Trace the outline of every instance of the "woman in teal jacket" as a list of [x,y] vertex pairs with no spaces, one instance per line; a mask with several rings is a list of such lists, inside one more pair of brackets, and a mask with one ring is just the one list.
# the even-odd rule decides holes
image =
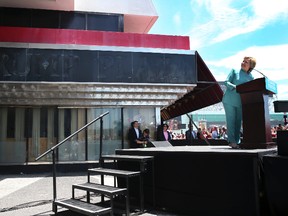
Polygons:
[[244,57],[244,58],[241,64],[241,69],[238,71],[232,69],[225,82],[227,88],[224,94],[222,101],[225,111],[226,115],[226,119],[228,139],[229,145],[233,148],[239,148],[240,140],[240,133],[242,118],[242,105],[241,101],[240,94],[236,92],[236,86],[250,81],[254,79],[251,72],[256,65],[256,60],[252,57]]

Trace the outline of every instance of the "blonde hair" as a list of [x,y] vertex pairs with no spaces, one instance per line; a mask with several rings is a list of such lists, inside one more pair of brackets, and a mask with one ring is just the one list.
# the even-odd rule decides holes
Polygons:
[[250,61],[250,67],[248,71],[249,72],[250,72],[255,68],[256,64],[256,59],[253,57],[249,57],[245,56],[244,59],[245,61],[246,59]]

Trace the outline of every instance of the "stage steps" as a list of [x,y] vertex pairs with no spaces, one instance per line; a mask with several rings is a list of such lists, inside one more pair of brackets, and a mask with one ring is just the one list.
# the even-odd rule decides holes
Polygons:
[[[114,203],[114,199],[119,195],[125,197],[126,202],[125,206],[126,210],[126,215],[130,215],[130,208],[129,185],[129,178],[134,177],[140,177],[140,211],[143,212],[144,210],[143,180],[143,174],[146,170],[146,162],[149,160],[153,160],[153,156],[143,156],[121,155],[103,155],[101,159],[100,167],[88,169],[88,177],[87,182],[72,185],[72,199],[56,200],[55,199],[54,204],[56,209],[55,212],[57,212],[57,206],[60,206],[75,212],[84,214],[85,215],[101,215],[109,213],[113,216],[115,211]],[[114,164],[119,160],[124,161],[139,162],[140,166],[139,171],[132,171],[116,169],[105,168],[105,160],[114,160]],[[116,186],[116,181],[114,181],[114,186],[105,185],[104,179],[104,175],[113,176],[115,180],[115,178],[125,178],[127,188],[120,188]],[[87,191],[87,202],[75,199],[75,189]],[[101,196],[101,202],[94,204],[90,203],[90,192],[102,195]],[[91,175],[101,175],[101,184],[91,182]],[[100,205],[104,203],[104,196],[110,200],[110,207]]]
[[120,188],[106,185],[96,184],[98,183],[93,183],[85,182],[87,183],[76,184],[72,185],[72,198],[76,197],[75,196],[75,189],[78,189],[87,191],[92,192],[99,193],[107,195],[111,195],[124,194],[128,191],[127,190],[126,188]]
[[101,168],[102,167],[98,168],[88,169],[88,175],[94,174],[109,175],[117,177],[122,177],[127,178],[131,177],[138,176],[140,175],[140,171],[130,171],[114,169]]
[[92,216],[96,216],[105,214],[110,213],[111,216],[113,216],[113,214],[112,207],[103,207],[98,205],[85,202],[83,202],[83,201],[71,198],[72,199],[58,200],[54,201],[54,204],[68,209],[72,211],[86,215]]

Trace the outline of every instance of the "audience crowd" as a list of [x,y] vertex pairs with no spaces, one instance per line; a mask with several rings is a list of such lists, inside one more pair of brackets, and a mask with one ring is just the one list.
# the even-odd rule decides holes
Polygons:
[[[197,137],[195,138],[210,139],[223,139],[227,140],[228,136],[227,135],[227,130],[225,126],[210,126],[207,130],[205,127],[201,129],[199,126],[198,130],[195,130],[196,134],[197,132]],[[288,124],[287,124],[284,126],[280,124],[279,125],[271,127],[271,132],[272,138],[277,138],[277,131],[280,130],[288,130]],[[187,133],[187,131],[185,132],[184,133],[182,129],[181,132],[177,132],[169,131],[171,132],[172,138],[173,140],[182,139],[186,139]]]
[[282,130],[288,130],[288,124],[287,124],[284,126],[281,125],[283,124],[278,124],[277,126],[271,127],[271,130],[272,138],[277,138],[277,131]]

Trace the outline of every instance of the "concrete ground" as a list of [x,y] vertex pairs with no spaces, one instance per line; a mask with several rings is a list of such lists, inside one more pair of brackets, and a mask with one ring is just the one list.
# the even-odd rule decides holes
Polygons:
[[[25,174],[21,173],[17,175],[0,175],[0,216],[48,216],[52,215],[65,216],[80,216],[80,214],[75,214],[60,207],[58,207],[58,213],[56,214],[52,211],[53,189],[53,179],[51,173],[35,174]],[[72,194],[72,184],[87,182],[87,172],[78,172],[76,173],[57,173],[57,199],[66,198],[71,198]],[[137,213],[137,215],[149,216],[158,215],[174,215],[165,212],[161,212],[153,210],[148,210],[144,213]],[[76,190],[75,196],[78,198],[85,198],[86,193],[84,191]],[[113,185],[113,177],[106,176],[105,179],[105,184]],[[99,183],[100,181],[100,176],[92,176],[91,181]],[[92,199],[93,202],[100,201],[101,197],[95,195]]]

